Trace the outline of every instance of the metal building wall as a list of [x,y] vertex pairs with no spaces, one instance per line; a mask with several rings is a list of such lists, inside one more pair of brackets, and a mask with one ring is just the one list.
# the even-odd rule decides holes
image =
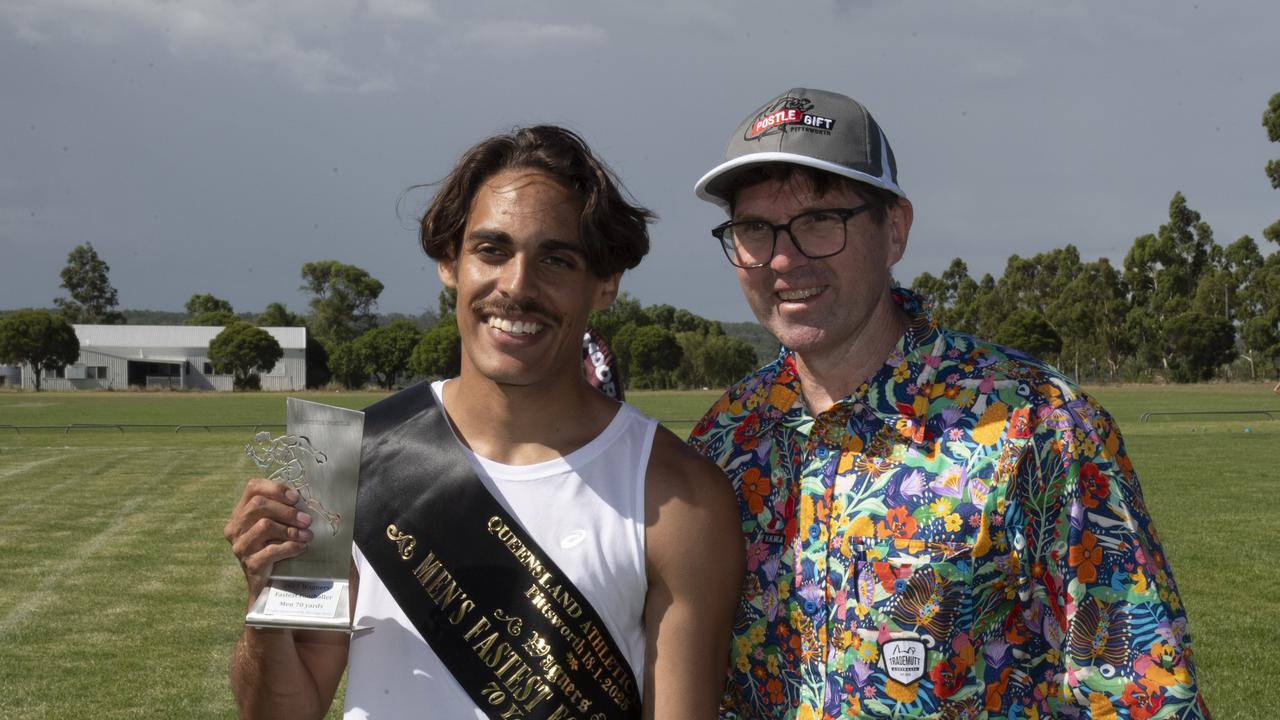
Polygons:
[[[232,376],[203,372],[208,361],[208,342],[222,329],[184,326],[74,326],[82,340],[82,352],[76,363],[66,369],[67,378],[42,378],[41,388],[52,390],[93,389],[129,389],[129,362],[186,363],[183,372],[183,388],[195,390],[228,391],[232,389]],[[306,387],[305,328],[264,328],[281,342],[284,354],[275,367],[261,375],[261,386],[264,390],[297,391]],[[85,378],[87,366],[108,367],[106,379]],[[34,390],[34,376],[29,366],[21,370],[21,387]],[[88,345],[84,339],[99,341],[99,345]],[[178,342],[172,345],[163,344],[166,340]]]

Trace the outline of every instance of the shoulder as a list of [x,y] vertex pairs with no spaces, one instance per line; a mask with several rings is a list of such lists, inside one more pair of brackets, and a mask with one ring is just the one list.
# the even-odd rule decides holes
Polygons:
[[955,385],[972,390],[978,404],[988,406],[998,401],[1009,408],[1029,408],[1040,420],[1061,408],[1084,406],[1100,411],[1101,407],[1069,378],[1054,366],[1018,349],[981,339],[965,333],[945,328],[938,328],[943,340],[939,347],[940,356],[926,357],[925,361],[934,364],[938,369],[934,376],[935,382]]
[[[710,456],[715,454],[714,448],[722,443],[726,436],[732,437],[735,430],[741,425],[752,421],[763,410],[775,406],[789,406],[794,399],[794,387],[798,387],[793,364],[789,359],[789,355],[783,349],[776,359],[731,385],[712,405],[695,426],[690,435],[689,442],[702,453]],[[780,397],[790,393],[789,397]]]
[[941,367],[954,371],[958,369],[969,374],[992,377],[996,379],[1022,379],[1043,376],[1065,379],[1061,372],[1048,363],[1021,350],[946,327],[939,327],[938,331],[942,341],[939,345]]
[[378,400],[363,409],[364,413],[382,413],[397,407],[420,405],[428,397],[432,397],[432,383],[428,381],[421,381]]
[[435,404],[430,382],[423,381],[385,397],[364,408],[364,428],[366,436],[374,435],[392,428],[425,409]]
[[720,468],[699,454],[667,429],[660,426],[655,430],[652,450],[647,470],[646,481],[650,493],[655,493],[660,497],[713,497],[727,492],[732,497],[728,480]]
[[1037,447],[1043,461],[1056,463],[1103,451],[1112,456],[1120,454],[1120,438],[1114,421],[1100,403],[1054,366],[1019,350],[940,327],[941,342],[920,357],[920,361],[934,370],[925,374],[919,390],[927,396],[928,415],[947,428],[970,434],[980,445],[997,445],[1002,440]]
[[700,455],[669,430],[658,425],[653,437],[653,452],[649,456],[648,482],[668,491],[677,491],[682,486],[691,486],[692,491],[696,491],[707,482],[723,486],[727,483],[723,472],[717,465]]
[[646,475],[645,501],[646,509],[646,524],[650,529],[650,546],[668,537],[680,544],[696,540],[701,536],[732,535],[736,538],[738,517],[737,505],[731,484],[719,467],[700,455],[665,428],[657,427]]

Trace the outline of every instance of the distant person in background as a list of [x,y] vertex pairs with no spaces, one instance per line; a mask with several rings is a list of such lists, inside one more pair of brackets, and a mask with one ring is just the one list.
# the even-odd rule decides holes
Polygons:
[[724,160],[696,183],[697,195],[726,209],[730,219],[713,229],[755,315],[783,346],[776,360],[729,388],[692,431],[691,444],[726,470],[738,495],[747,565],[721,718],[819,719],[860,717],[1001,718],[1203,718],[1209,715],[1197,687],[1185,610],[1117,427],[1102,407],[1056,371],[1026,354],[935,325],[922,299],[892,282],[891,269],[905,253],[913,217],[887,137],[865,108],[844,95],[797,87],[765,103],[732,132]]

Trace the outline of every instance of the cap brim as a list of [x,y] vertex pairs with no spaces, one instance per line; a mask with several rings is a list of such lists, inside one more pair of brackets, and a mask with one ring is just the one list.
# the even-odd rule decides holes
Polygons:
[[695,185],[695,193],[699,198],[725,208],[729,206],[727,191],[734,177],[752,166],[771,163],[786,163],[814,168],[890,191],[905,199],[906,193],[889,178],[875,176],[841,165],[803,155],[785,152],[774,151],[753,153],[729,160],[717,166],[703,176]]

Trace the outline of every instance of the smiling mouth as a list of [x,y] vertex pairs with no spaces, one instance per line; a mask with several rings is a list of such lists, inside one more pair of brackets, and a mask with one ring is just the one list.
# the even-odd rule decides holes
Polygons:
[[787,302],[803,300],[813,297],[819,294],[823,291],[823,287],[808,288],[789,290],[781,290],[777,292],[778,297],[783,301]]
[[492,327],[514,336],[524,336],[536,334],[542,330],[545,326],[541,323],[529,321],[511,320],[490,316],[487,320],[487,324]]

